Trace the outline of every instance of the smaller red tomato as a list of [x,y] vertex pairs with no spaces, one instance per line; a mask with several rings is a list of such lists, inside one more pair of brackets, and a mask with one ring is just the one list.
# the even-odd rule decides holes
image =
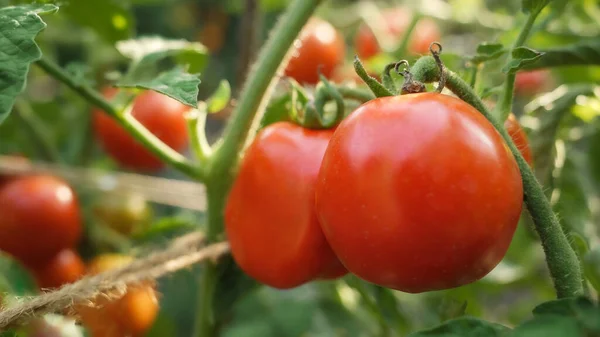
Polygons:
[[16,178],[3,185],[0,191],[0,249],[12,255],[19,260],[30,266],[35,266],[45,263],[63,249],[72,248],[80,238],[82,230],[82,222],[78,202],[72,189],[60,179],[50,176],[39,175]]
[[46,264],[38,267],[33,270],[34,275],[39,287],[42,288],[57,288],[65,284],[72,283],[76,281],[84,275],[86,269],[84,263],[76,252],[70,249],[64,249]]
[[[410,39],[408,47],[409,52],[415,54],[425,54],[429,52],[429,47],[431,43],[440,39],[441,34],[436,23],[429,19],[421,19],[417,24]],[[383,33],[388,34],[395,44],[399,43],[412,19],[412,13],[408,10],[402,7],[397,7],[384,11],[382,14],[384,22],[378,23],[383,25]],[[366,60],[376,55],[381,52],[381,48],[372,30],[366,24],[362,24],[359,29],[355,38],[355,46],[357,54],[360,58]]]
[[[175,151],[183,151],[188,143],[188,135],[185,114],[190,108],[168,96],[149,90],[136,97],[131,112],[132,116],[148,129],[154,135]],[[160,169],[165,165],[139,143],[112,118],[99,109],[93,109],[94,128],[96,135],[104,149],[110,156],[123,166],[143,171],[155,171]],[[113,88],[108,88],[103,91],[105,98],[112,98],[118,91]]]
[[335,278],[347,273],[334,254],[328,244],[317,220],[314,203],[314,193],[316,181],[322,159],[333,131],[329,130],[309,130],[288,122],[279,122],[262,129],[246,152],[228,199],[225,212],[225,226],[233,257],[242,270],[255,279],[269,286],[283,289],[295,287],[318,278]]
[[305,84],[316,84],[319,80],[319,70],[325,77],[330,78],[335,68],[343,61],[345,52],[345,45],[343,39],[334,27],[327,22],[317,18],[311,18],[301,32],[299,38],[295,41],[293,54],[285,70],[285,74],[299,82]]
[[527,136],[516,118],[515,114],[510,113],[507,119],[504,124],[504,126],[527,163],[533,168],[533,157],[532,153]]
[[515,94],[522,96],[532,96],[536,94],[544,91],[548,89],[552,84],[552,79],[550,71],[545,69],[540,69],[540,70],[517,72],[515,80]]

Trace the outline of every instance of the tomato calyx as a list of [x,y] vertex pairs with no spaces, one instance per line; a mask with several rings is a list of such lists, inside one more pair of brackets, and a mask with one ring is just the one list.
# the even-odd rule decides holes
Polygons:
[[[319,74],[320,82],[316,85],[315,90],[312,96],[298,83],[294,80],[290,80],[292,87],[290,117],[297,124],[305,128],[312,129],[329,129],[334,127],[341,122],[345,115],[345,105],[343,97],[339,91],[321,74]],[[332,112],[331,109],[327,109],[327,103],[334,101],[335,108]]]

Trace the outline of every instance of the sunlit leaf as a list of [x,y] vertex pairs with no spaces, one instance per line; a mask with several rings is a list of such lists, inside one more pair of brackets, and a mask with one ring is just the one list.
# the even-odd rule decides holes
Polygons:
[[25,89],[27,75],[29,71],[30,64],[41,58],[42,54],[34,39],[40,31],[47,27],[39,15],[57,12],[58,7],[50,4],[33,4],[29,5],[15,6],[0,8],[0,88],[2,88],[0,95],[0,124],[7,117],[13,106],[15,98]]

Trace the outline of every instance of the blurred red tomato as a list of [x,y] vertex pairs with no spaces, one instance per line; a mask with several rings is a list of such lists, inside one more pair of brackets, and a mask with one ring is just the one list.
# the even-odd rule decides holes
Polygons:
[[536,94],[544,91],[548,89],[552,86],[552,80],[551,71],[544,69],[529,71],[521,72],[517,72],[515,80],[515,94],[522,96],[532,96]]
[[[149,130],[153,134],[174,150],[179,152],[185,149],[188,144],[188,135],[185,114],[190,108],[172,98],[154,91],[148,90],[136,97],[131,112],[132,116]],[[105,151],[122,166],[141,171],[155,171],[161,169],[164,165],[159,159],[146,149],[112,118],[99,109],[93,109],[95,133]],[[111,99],[118,91],[113,88],[107,88],[103,90],[105,98]]]
[[70,249],[65,249],[60,252],[52,259],[49,262],[34,269],[33,272],[39,287],[42,288],[57,288],[65,284],[72,283],[76,281],[84,275],[86,269],[84,263],[76,252]]
[[301,32],[299,37],[294,44],[295,49],[291,58],[285,70],[286,75],[293,78],[300,83],[309,84],[316,84],[319,80],[319,70],[325,77],[330,78],[336,67],[343,61],[345,53],[345,45],[342,37],[332,25],[325,21],[315,17],[310,19]]

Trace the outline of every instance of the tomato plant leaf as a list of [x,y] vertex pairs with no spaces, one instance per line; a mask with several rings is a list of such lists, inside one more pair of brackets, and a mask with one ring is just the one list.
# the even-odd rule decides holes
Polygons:
[[174,65],[180,65],[186,67],[187,71],[191,73],[200,73],[204,68],[208,60],[208,51],[204,45],[196,42],[191,42],[184,40],[171,40],[154,36],[121,41],[116,44],[117,50],[123,55],[133,60],[133,62],[126,76],[131,79],[138,78],[151,78],[161,71],[165,71],[161,67],[165,64],[170,67]]
[[544,315],[530,320],[515,328],[509,336],[512,337],[533,337],[542,336],[549,337],[580,336],[585,336],[582,328],[574,318],[555,315]]
[[571,316],[574,314],[573,307],[575,299],[573,298],[564,298],[561,299],[550,301],[540,304],[533,309],[534,316],[549,315]]
[[522,69],[535,69],[566,66],[585,65],[600,65],[600,39],[595,39],[561,47],[545,49],[540,51],[544,54],[535,62],[524,65]]
[[511,61],[501,70],[506,73],[511,72],[515,72],[521,69],[525,66],[536,62],[542,57],[543,53],[526,47],[519,47],[512,50],[512,55]]
[[34,294],[37,290],[36,284],[30,273],[22,265],[22,264],[6,254],[0,253],[0,294],[4,293],[8,293],[19,296],[30,295]]
[[545,6],[549,4],[551,0],[523,0],[522,3],[522,8],[525,13],[533,13],[540,12]]
[[186,73],[181,67],[176,67],[169,71],[161,73],[159,76],[153,79],[145,81],[122,81],[115,86],[122,87],[144,89],[153,90],[168,96],[181,102],[182,103],[195,108],[197,107],[198,86],[200,82],[199,76]]
[[502,325],[485,321],[472,317],[462,317],[456,319],[450,320],[443,324],[433,328],[414,333],[408,335],[408,337],[424,337],[428,336],[433,337],[464,337],[487,336],[491,337],[498,336],[505,336],[510,329]]
[[230,100],[231,96],[231,88],[229,82],[226,80],[222,80],[219,84],[218,88],[216,90],[207,101],[207,107],[208,113],[214,113],[218,112],[222,110],[226,107]]
[[496,59],[504,55],[507,51],[501,43],[495,43],[485,42],[478,45],[476,50],[478,54],[471,58],[471,62],[477,64],[485,62]]
[[132,34],[134,25],[133,18],[130,12],[120,3],[113,0],[70,0],[62,9],[68,15],[69,19],[84,27],[88,27],[95,31],[101,38],[110,43],[129,38]]
[[31,5],[13,6],[0,8],[0,51],[0,86],[2,90],[0,96],[0,124],[6,118],[12,109],[15,99],[25,88],[27,75],[29,71],[30,64],[40,59],[42,55],[41,51],[34,40],[38,33],[46,27],[39,15],[57,12],[58,7],[50,4],[33,4]]
[[[585,297],[577,297],[575,298],[567,298],[546,302],[537,306],[533,311],[534,315],[534,321],[537,319],[557,318],[562,319],[567,318],[576,323],[583,330],[589,335],[600,333],[600,320],[597,319],[600,317],[600,307],[589,299]],[[566,333],[567,330],[564,330],[565,336],[583,336],[583,334]]]
[[290,119],[289,113],[291,102],[291,96],[288,92],[270,101],[260,122],[259,130],[273,123],[280,121],[289,121]]
[[583,262],[584,272],[586,278],[593,288],[598,292],[600,292],[600,249],[597,248],[587,252],[583,258]]

